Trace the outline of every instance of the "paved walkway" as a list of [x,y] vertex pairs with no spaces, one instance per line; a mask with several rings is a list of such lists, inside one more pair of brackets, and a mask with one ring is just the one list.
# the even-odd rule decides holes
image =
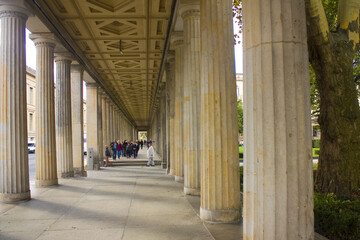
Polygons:
[[[127,166],[125,167],[111,167],[103,168],[99,171],[88,171],[88,177],[82,178],[60,179],[58,186],[40,188],[36,188],[31,180],[32,200],[15,204],[6,204],[0,203],[0,240],[7,240],[107,240],[223,240],[237,240],[242,239],[242,229],[241,224],[213,224],[203,223],[199,218],[200,198],[183,195],[183,184],[176,183],[171,176],[166,175],[160,166],[153,167],[137,166]],[[147,149],[143,149],[140,153],[139,158],[144,158]]]
[[[183,185],[173,182],[173,177],[166,175],[160,166],[152,167],[138,166],[130,167],[110,167],[104,168],[100,171],[89,171],[86,178],[59,179],[59,186],[39,188],[31,185],[32,200],[16,204],[0,204],[0,240],[7,240],[48,240],[67,239],[71,240],[81,239],[90,240],[94,239],[107,240],[117,239],[126,240],[141,240],[152,239],[156,240],[195,239],[214,239],[201,221],[183,193]],[[142,154],[146,154],[144,149]]]

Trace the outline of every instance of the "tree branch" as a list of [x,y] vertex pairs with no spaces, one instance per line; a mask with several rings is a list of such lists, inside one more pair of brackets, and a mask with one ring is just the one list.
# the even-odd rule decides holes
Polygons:
[[[307,23],[308,32],[308,36],[313,42],[314,40],[315,45],[321,46],[322,45],[328,43],[328,37],[329,29],[328,22],[326,17],[324,8],[322,4],[321,0],[305,0],[306,7]],[[354,0],[357,1],[359,0]]]
[[339,28],[348,32],[348,37],[349,41],[354,41],[354,49],[356,48],[359,43],[359,17],[360,1],[358,0],[339,0],[338,17],[338,24]]

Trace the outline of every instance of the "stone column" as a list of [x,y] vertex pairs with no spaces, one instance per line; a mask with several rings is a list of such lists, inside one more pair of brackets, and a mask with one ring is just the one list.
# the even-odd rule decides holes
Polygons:
[[99,129],[101,118],[101,113],[99,116],[99,109],[99,97],[100,97],[98,84],[94,83],[87,83],[87,130],[88,128],[87,135],[87,142],[88,154],[91,147],[93,150],[93,166],[88,160],[88,170],[100,170],[99,161],[100,151],[102,151],[101,143],[99,142],[100,138],[99,136],[102,132],[101,133],[101,128]]
[[0,123],[0,202],[6,202],[17,201],[30,199],[29,174],[27,146],[27,114],[26,91],[26,74],[25,51],[25,26],[29,13],[24,4],[12,5],[5,5],[0,2],[0,24],[1,28],[0,37],[0,63]]
[[72,64],[71,67],[71,107],[72,113],[71,111],[72,123],[72,133],[73,155],[73,167],[75,176],[86,176],[86,171],[84,171],[84,140],[83,117],[83,71],[84,71],[82,66],[78,64]]
[[36,151],[35,155],[36,161],[36,186],[45,186],[56,185],[58,184],[57,173],[56,150],[55,121],[55,111],[54,88],[54,49],[56,42],[53,34],[31,34],[30,37],[34,42],[36,49],[36,61],[37,66],[36,73]]
[[106,94],[103,90],[102,93],[102,97],[101,95],[102,105],[102,132],[103,138],[102,149],[105,149],[105,145],[108,145],[107,140],[107,123],[106,106]]
[[163,87],[161,95],[161,137],[162,153],[163,163],[162,165],[163,169],[167,169],[167,165],[168,161],[167,156],[167,149],[168,151],[166,138],[167,132],[167,127],[166,129],[167,124],[166,109],[166,83]]
[[236,80],[235,76],[232,15],[232,1],[201,0],[201,119],[201,199],[200,218],[206,221],[217,222],[232,222],[240,220],[240,192],[239,161],[237,137],[238,135],[237,116]]
[[106,144],[109,148],[110,150],[110,144],[112,140],[111,139],[110,132],[111,134],[110,128],[111,130],[111,123],[110,119],[111,121],[110,110],[110,100],[108,96],[106,98],[106,110],[105,108],[107,118],[106,119],[106,127],[107,125],[106,134],[106,142],[107,142]]
[[175,49],[175,114],[174,118],[175,150],[175,181],[180,182],[184,182],[183,159],[183,111],[184,79],[184,49],[183,38],[182,34],[180,35],[176,35],[172,40],[172,44]]
[[244,16],[244,51],[245,55],[244,104],[245,128],[244,137],[245,141],[244,174],[244,239],[254,240],[259,239],[279,240],[292,239],[314,239],[313,190],[311,136],[309,79],[306,22],[304,1],[296,0],[287,2],[276,0],[270,2],[254,0],[243,2]]
[[56,66],[56,89],[55,100],[56,134],[56,143],[57,165],[57,172],[58,178],[68,178],[74,176],[73,163],[72,136],[72,129],[71,106],[71,72],[70,68],[72,59],[70,58],[68,54],[56,54],[55,60]]
[[166,67],[167,84],[167,88],[168,118],[168,129],[169,127],[168,136],[168,140],[167,138],[169,149],[168,153],[170,166],[169,169],[169,174],[171,175],[175,175],[175,138],[174,127],[175,105],[175,74],[174,76],[175,70],[175,66],[174,55],[168,57],[168,63]]
[[184,193],[191,195],[200,195],[200,130],[200,105],[201,101],[200,84],[200,0],[184,1],[182,2],[186,3],[180,10],[181,15],[184,20],[184,48],[186,59],[184,62],[184,137],[183,141],[184,145]]
[[102,96],[103,90],[99,87],[98,86],[97,97],[97,134],[98,140],[97,138],[98,152],[98,158],[99,160],[97,168],[101,166],[101,163],[99,163],[105,159],[105,149],[103,145],[103,136],[102,113]]
[[[114,129],[114,124],[113,115],[114,113],[113,108],[113,104],[114,103],[110,102],[109,109],[109,120],[110,120],[108,128],[109,130],[109,145],[114,139],[113,135]],[[112,152],[112,149],[111,150]]]

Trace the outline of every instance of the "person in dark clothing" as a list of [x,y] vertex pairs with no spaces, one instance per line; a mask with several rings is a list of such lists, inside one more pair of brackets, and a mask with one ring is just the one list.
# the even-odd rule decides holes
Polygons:
[[116,160],[117,146],[117,142],[115,138],[114,141],[110,144],[112,144],[112,156],[113,160]]
[[106,163],[105,167],[106,167],[110,164],[111,165],[113,164],[109,162],[109,157],[111,156],[108,146],[105,146],[105,151]]
[[123,151],[123,157],[127,156],[126,155],[127,142],[125,139],[122,145]]
[[134,157],[135,160],[137,156],[137,152],[139,148],[139,146],[137,142],[134,142],[134,144],[132,146],[133,153]]
[[131,158],[132,148],[132,144],[133,143],[129,142],[126,149],[127,151],[127,158]]
[[143,149],[144,141],[141,139],[140,143],[141,149]]

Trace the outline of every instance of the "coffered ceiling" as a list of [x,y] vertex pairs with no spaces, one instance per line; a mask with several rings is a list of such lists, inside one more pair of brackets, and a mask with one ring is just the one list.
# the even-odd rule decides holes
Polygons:
[[166,39],[169,20],[171,14],[172,0],[51,0],[35,0],[37,6],[48,19],[57,18],[53,23],[61,35],[70,36],[72,40],[69,44],[76,44],[72,47],[81,50],[81,57],[85,59],[96,72],[98,80],[123,110],[130,120],[138,126],[148,126],[155,93]]

